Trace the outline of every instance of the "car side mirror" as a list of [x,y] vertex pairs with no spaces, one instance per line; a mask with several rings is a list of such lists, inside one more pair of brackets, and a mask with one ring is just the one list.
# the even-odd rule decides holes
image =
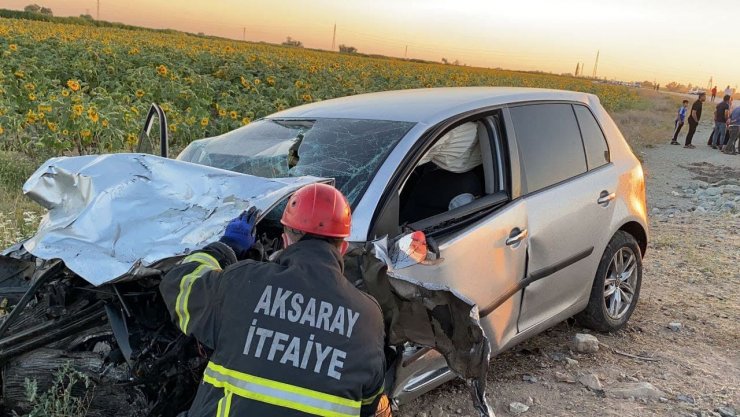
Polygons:
[[148,113],[142,130],[140,134],[136,150],[137,153],[143,153],[154,154],[154,150],[156,147],[154,144],[154,139],[149,135],[156,115],[159,121],[159,134],[160,142],[159,146],[160,150],[159,155],[166,158],[168,157],[168,138],[167,134],[168,130],[166,115],[160,106],[153,102]]

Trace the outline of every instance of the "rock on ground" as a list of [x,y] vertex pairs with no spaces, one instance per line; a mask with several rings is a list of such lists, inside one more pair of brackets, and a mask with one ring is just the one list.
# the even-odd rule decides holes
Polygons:
[[529,406],[519,402],[513,402],[509,404],[509,411],[514,415],[522,414],[523,413],[529,410]]
[[596,353],[599,349],[599,342],[597,338],[593,335],[587,334],[577,333],[574,338],[574,347],[577,352],[584,353]]
[[665,393],[661,391],[651,384],[647,382],[639,382],[635,383],[624,383],[616,384],[608,388],[607,392],[615,396],[622,398],[645,398],[645,399],[665,397]]

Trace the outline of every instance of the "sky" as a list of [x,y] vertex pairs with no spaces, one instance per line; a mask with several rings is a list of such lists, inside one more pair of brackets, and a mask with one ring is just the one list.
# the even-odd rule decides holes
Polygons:
[[[740,35],[740,1],[736,0],[565,0],[316,0],[309,1],[287,0],[158,0],[100,0],[100,19],[156,28],[169,28],[230,38],[279,43],[289,36],[312,48],[331,49],[333,29],[336,23],[336,44],[354,45],[360,52],[439,61],[443,58],[474,66],[520,70],[536,70],[557,73],[573,73],[578,62],[585,64],[583,74],[591,76],[599,50],[597,76],[628,81],[655,81],[664,85],[672,81],[706,87],[711,77],[720,88],[740,85],[740,43],[732,39]],[[52,9],[57,16],[75,16],[87,12],[96,17],[97,0],[33,0]],[[31,0],[0,0],[0,8],[23,9]]]

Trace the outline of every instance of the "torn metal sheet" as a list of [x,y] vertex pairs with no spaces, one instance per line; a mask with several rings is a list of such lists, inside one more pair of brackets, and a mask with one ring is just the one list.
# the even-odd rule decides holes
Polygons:
[[[365,266],[362,270],[370,293],[376,296],[381,304],[388,327],[388,338],[391,346],[409,342],[435,349],[445,357],[448,366],[455,373],[470,382],[474,406],[481,416],[492,416],[493,414],[485,398],[485,382],[490,359],[490,344],[480,324],[478,306],[462,294],[444,285],[419,281],[404,275],[403,268],[408,267],[414,260],[398,247],[398,242],[390,243],[386,237],[371,243],[371,251],[376,259],[384,264],[385,268]],[[416,262],[430,262],[431,251],[427,258]],[[388,284],[382,283],[386,276]]]
[[249,207],[254,206],[266,213],[278,203],[303,185],[327,180],[309,176],[283,179],[268,179],[144,154],[113,154],[109,155],[53,158],[42,165],[26,182],[23,189],[25,194],[48,210],[35,236],[22,244],[26,250],[40,259],[62,259],[68,268],[94,285],[101,285],[126,275],[133,276],[148,274],[162,260],[183,255],[218,239],[230,220]]

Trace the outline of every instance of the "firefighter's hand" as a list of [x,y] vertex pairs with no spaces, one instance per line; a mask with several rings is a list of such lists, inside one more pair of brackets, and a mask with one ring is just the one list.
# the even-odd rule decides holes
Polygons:
[[255,225],[259,212],[254,206],[247,211],[242,212],[238,217],[230,221],[226,228],[223,236],[220,241],[230,246],[234,251],[239,260],[246,258],[248,251],[255,244],[256,229]]

